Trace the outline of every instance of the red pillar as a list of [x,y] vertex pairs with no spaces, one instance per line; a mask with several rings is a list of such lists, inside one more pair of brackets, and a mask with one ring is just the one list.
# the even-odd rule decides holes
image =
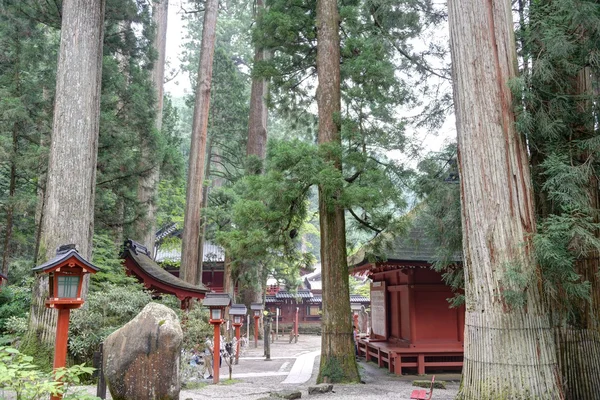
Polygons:
[[220,361],[220,323],[214,323],[213,354],[213,383],[215,384],[219,383]]
[[[70,309],[66,308],[60,308],[58,311],[58,316],[56,336],[54,362],[53,366],[55,370],[66,366],[67,345],[69,321],[70,313]],[[50,396],[51,400],[61,400],[63,395],[57,395],[55,396]]]
[[258,346],[258,324],[259,316],[254,316],[254,323],[255,321],[254,328],[254,332],[255,348],[259,347]]
[[299,307],[296,307],[295,324],[295,341],[297,344],[298,336],[298,322],[299,324],[298,317]]

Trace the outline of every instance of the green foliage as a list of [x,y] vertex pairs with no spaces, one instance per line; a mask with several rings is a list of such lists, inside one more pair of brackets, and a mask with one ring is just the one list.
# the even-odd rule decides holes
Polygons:
[[31,302],[31,291],[30,286],[22,287],[14,285],[3,287],[0,291],[0,342],[8,342],[22,336],[27,326],[25,321],[27,320],[29,307]]
[[351,276],[349,278],[349,284],[350,294],[355,294],[363,296],[370,299],[370,279],[363,282]]
[[134,283],[135,279],[126,275],[123,265],[123,261],[119,256],[119,250],[109,234],[97,232],[93,238],[93,244],[92,263],[101,269],[97,273],[91,276],[91,284],[92,290],[99,289],[102,283],[108,283],[118,285],[124,285]]
[[582,315],[583,304],[589,297],[590,279],[597,271],[588,270],[600,249],[597,177],[599,153],[596,117],[598,110],[595,91],[590,80],[599,73],[598,48],[600,41],[600,7],[596,1],[557,0],[531,2],[528,9],[523,9],[519,34],[522,56],[525,61],[521,79],[511,85],[516,97],[523,100],[517,109],[517,128],[526,136],[529,147],[538,218],[538,231],[533,239],[536,256],[541,268],[544,292],[551,301],[554,310],[565,313],[574,325],[586,325],[586,316]]
[[453,306],[462,305],[464,297],[460,292],[464,287],[464,275],[462,266],[457,266],[454,261],[462,254],[462,238],[460,192],[456,159],[456,145],[452,144],[439,153],[430,154],[418,165],[419,173],[415,183],[415,191],[423,203],[416,212],[417,224],[424,227],[426,235],[439,245],[436,249],[436,259],[432,266],[436,271],[441,272],[444,280],[455,292],[455,296],[450,301]]
[[36,2],[5,0],[1,4],[0,23],[0,46],[2,53],[0,60],[0,224],[4,227],[0,232],[2,270],[8,272],[11,282],[20,282],[21,275],[14,277],[11,264],[27,261],[31,269],[35,242],[35,219],[38,187],[42,184],[42,178],[46,168],[46,145],[51,126],[53,92],[55,85],[53,74],[56,68],[58,41],[57,30],[44,24],[53,19],[47,7]]
[[257,278],[253,273],[252,265],[259,263],[267,267],[265,274],[271,273],[285,281],[292,287],[296,280],[297,269],[312,264],[312,256],[308,254],[301,254],[297,247],[307,215],[308,198],[310,190],[320,170],[320,158],[316,156],[317,147],[300,141],[280,141],[272,140],[269,144],[264,175],[247,175],[230,188],[224,188],[210,197],[213,205],[207,212],[210,220],[219,230],[216,234],[217,242],[224,246],[229,255],[233,260],[234,275],[248,283],[265,281],[267,276]]
[[525,307],[527,303],[526,292],[528,286],[534,284],[534,280],[531,272],[528,273],[522,270],[523,262],[513,261],[503,263],[502,267],[504,274],[504,285],[502,289],[502,297],[505,304],[512,308],[521,308]]
[[[195,306],[190,310],[181,315],[180,319],[182,320],[182,327],[184,334],[182,348],[186,350],[196,349],[200,351],[203,350],[204,343],[206,335],[213,335],[213,328],[208,322],[209,318],[208,311],[205,307]],[[188,360],[182,360],[182,362],[188,362]]]
[[61,368],[56,370],[53,377],[50,373],[41,372],[33,362],[34,357],[23,354],[11,347],[0,347],[0,388],[14,392],[16,396],[16,400],[34,400],[46,398],[50,395],[63,395],[64,400],[93,400],[99,398],[87,394],[78,392],[70,393],[69,391],[70,387],[81,382],[81,376],[92,373],[94,369],[80,365],[76,365],[69,368]]
[[111,283],[106,282],[97,284],[96,288],[91,290],[86,301],[86,307],[72,311],[71,322],[69,326],[69,352],[74,358],[83,362],[91,360],[94,352],[98,349],[99,344],[110,334],[131,320],[152,300],[150,294],[144,290],[141,284],[131,283],[125,286],[118,286]]

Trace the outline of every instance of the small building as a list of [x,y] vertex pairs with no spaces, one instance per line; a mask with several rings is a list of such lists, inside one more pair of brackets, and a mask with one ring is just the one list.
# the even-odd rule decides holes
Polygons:
[[[436,245],[426,237],[422,227],[415,225],[410,230],[407,236],[394,238],[385,260],[369,256],[370,245],[366,246],[349,259],[350,274],[368,276],[371,280],[371,329],[369,337],[359,339],[359,350],[369,360],[374,360],[381,367],[386,367],[397,375],[407,371],[423,374],[429,370],[461,369],[463,359],[463,339],[465,307],[451,308],[447,300],[455,295],[449,286],[445,284],[440,273],[431,268],[433,262],[436,258]],[[453,262],[461,263],[459,254]]]

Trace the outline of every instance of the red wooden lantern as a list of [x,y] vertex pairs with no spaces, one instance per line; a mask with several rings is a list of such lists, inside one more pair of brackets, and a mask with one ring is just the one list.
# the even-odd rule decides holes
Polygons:
[[74,245],[66,245],[61,247],[57,250],[56,257],[32,270],[37,273],[44,273],[49,275],[49,296],[45,303],[48,308],[67,309],[79,308],[84,302],[81,296],[82,287],[84,275],[88,273],[96,273],[99,269],[84,259],[77,251]]
[[257,348],[258,346],[258,322],[262,315],[262,310],[264,309],[264,305],[261,303],[251,303],[250,307],[253,312],[254,322],[255,322],[254,329],[254,336],[255,346],[253,347]]
[[209,323],[214,326],[213,349],[213,383],[219,383],[220,350],[220,326],[223,322],[223,319],[226,307],[230,305],[231,301],[230,295],[226,293],[210,293],[205,296],[203,303],[204,306],[209,307],[210,315]]
[[[70,309],[80,308],[84,301],[81,295],[83,281],[85,274],[96,273],[99,269],[87,261],[77,252],[74,244],[59,247],[55,257],[49,261],[32,269],[36,273],[44,273],[49,275],[49,296],[45,303],[46,307],[58,309],[58,315],[54,361],[54,369],[66,367],[67,344]],[[51,400],[60,400],[63,396],[51,396]]]
[[235,364],[238,364],[239,358],[240,336],[240,331],[242,324],[243,326],[245,316],[247,312],[247,307],[243,304],[232,304],[232,305],[229,311],[230,316],[232,316],[233,320],[233,325],[235,329],[236,341],[236,351]]

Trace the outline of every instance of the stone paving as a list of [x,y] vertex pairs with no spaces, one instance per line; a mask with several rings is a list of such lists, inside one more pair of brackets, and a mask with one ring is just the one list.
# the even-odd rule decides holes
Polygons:
[[[273,392],[297,390],[302,393],[302,398],[312,398],[316,400],[343,399],[354,400],[409,399],[411,391],[416,388],[411,385],[414,379],[432,379],[429,377],[404,376],[400,377],[389,374],[385,368],[379,368],[373,363],[367,363],[362,359],[358,364],[363,384],[334,384],[333,393],[308,395],[308,387],[315,384],[319,366],[320,336],[301,335],[297,343],[288,343],[288,338],[284,337],[271,344],[271,361],[264,361],[262,342],[255,350],[253,341],[243,353],[238,365],[233,367],[233,382],[228,381],[228,368],[224,363],[221,369],[219,385],[209,384],[200,388],[191,390],[182,390],[180,400],[221,399],[239,399],[254,400],[267,397]],[[446,380],[447,390],[435,389],[432,398],[441,400],[454,399],[458,390],[458,375],[441,376],[436,376],[436,380]]]
[[[287,337],[282,337],[271,344],[271,361],[265,361],[262,341],[255,349],[253,341],[243,352],[238,365],[233,365],[232,378],[230,382],[228,368],[224,361],[220,371],[220,383],[215,385],[211,380],[199,380],[193,389],[183,389],[180,394],[180,400],[199,400],[203,399],[220,400],[237,399],[254,400],[266,398],[273,392],[300,391],[303,399],[310,398],[316,400],[331,400],[335,399],[356,400],[408,399],[413,389],[412,380],[430,380],[431,376],[420,377],[407,375],[399,377],[388,373],[387,369],[378,367],[372,362],[366,363],[362,358],[358,364],[363,384],[335,384],[331,393],[308,395],[308,387],[316,384],[320,355],[320,336],[301,335],[297,343],[289,343]],[[454,399],[457,393],[459,375],[436,375],[436,380],[445,380],[447,389],[435,389],[432,399],[445,400]],[[0,399],[14,399],[13,395],[0,391]],[[85,390],[95,395],[97,388],[89,386]],[[111,399],[109,393],[106,399]]]

